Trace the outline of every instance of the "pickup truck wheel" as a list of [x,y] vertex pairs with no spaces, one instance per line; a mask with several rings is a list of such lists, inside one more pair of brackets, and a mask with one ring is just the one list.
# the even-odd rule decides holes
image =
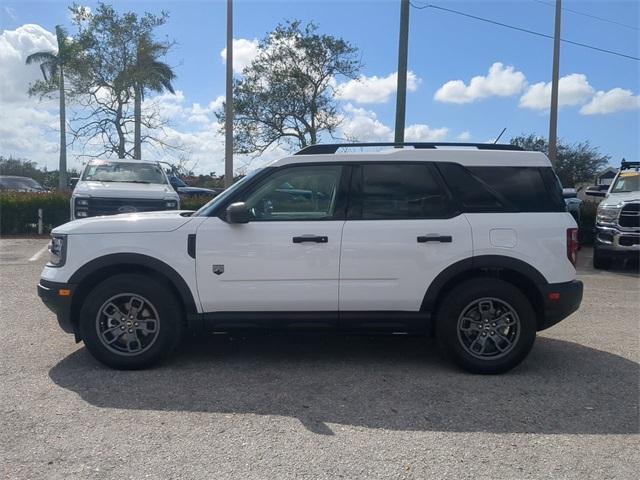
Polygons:
[[95,358],[108,366],[118,369],[142,369],[156,364],[174,349],[180,338],[182,323],[182,314],[172,292],[163,284],[148,276],[136,274],[113,276],[97,285],[86,298],[80,313],[80,334],[86,346]]
[[611,266],[611,257],[605,255],[601,250],[594,246],[593,255],[593,267],[596,269],[609,269]]
[[444,352],[460,366],[469,372],[487,374],[503,373],[513,368],[523,361],[533,346],[536,334],[536,322],[535,313],[529,301],[521,291],[510,283],[494,278],[482,278],[467,281],[454,288],[443,300],[436,319],[436,331],[439,343]]

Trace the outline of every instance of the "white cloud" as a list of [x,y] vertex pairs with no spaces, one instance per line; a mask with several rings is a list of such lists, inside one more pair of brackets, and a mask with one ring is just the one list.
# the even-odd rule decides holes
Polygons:
[[54,34],[35,24],[26,24],[14,30],[4,30],[0,36],[0,104],[12,102],[21,102],[28,99],[27,91],[30,83],[43,77],[39,65],[25,65],[26,58],[31,54],[40,51],[57,51],[57,42]]
[[584,115],[608,114],[622,111],[640,109],[640,96],[634,95],[632,91],[620,88],[614,88],[606,92],[602,91],[596,92],[589,103],[582,106],[580,113]]
[[458,140],[462,142],[467,142],[470,140],[471,136],[470,132],[469,131],[465,131],[456,136],[457,140]]
[[505,67],[502,63],[496,62],[490,68],[487,76],[474,76],[467,86],[462,80],[453,80],[446,83],[435,92],[434,99],[441,102],[462,104],[469,103],[486,98],[494,96],[505,97],[519,94],[526,86],[526,76],[521,72],[515,70],[513,66],[509,66]]
[[348,139],[362,142],[373,141],[388,141],[392,140],[393,134],[393,130],[379,121],[375,112],[353,106],[349,103],[344,106],[344,116],[341,124],[341,128],[344,137]]
[[[342,136],[349,140],[363,142],[368,142],[393,141],[394,130],[380,121],[375,112],[354,106],[349,103],[344,106],[344,112],[341,125]],[[408,141],[441,141],[445,139],[449,133],[449,129],[445,127],[437,128],[432,128],[425,124],[411,124],[405,128],[405,139]]]
[[200,123],[204,123],[204,124],[212,122],[214,119],[214,113],[222,107],[225,100],[225,96],[219,96],[209,103],[207,107],[203,107],[198,103],[193,103],[191,109],[188,119],[189,122]]
[[[560,78],[558,86],[558,106],[573,106],[582,104],[588,101],[594,95],[594,89],[589,83],[585,75],[573,73]],[[520,99],[519,107],[537,110],[547,110],[550,108],[551,90],[551,83],[540,82],[530,86]]]
[[27,91],[30,83],[43,77],[38,65],[25,65],[27,55],[40,51],[57,51],[57,44],[54,34],[35,24],[26,24],[13,30],[4,30],[0,35],[0,111],[4,120],[0,123],[0,154],[6,156],[25,157],[37,162],[42,166],[53,168],[57,165],[58,140],[57,135],[58,124],[57,101],[40,101],[36,98],[29,98]]
[[449,129],[445,127],[432,129],[427,124],[412,124],[405,128],[405,141],[417,141],[432,142],[443,141],[447,136],[449,132]]
[[[237,74],[241,74],[244,68],[248,66],[259,53],[259,43],[257,39],[250,40],[242,38],[233,40],[233,71]],[[221,58],[224,64],[226,61],[227,48],[225,47],[220,53]]]
[[[384,103],[388,101],[392,94],[395,94],[397,87],[397,71],[385,77],[371,76],[372,77],[362,76],[356,79],[352,79],[337,86],[337,94],[340,99],[360,103]],[[412,71],[407,72],[407,91],[412,92],[416,91],[420,80]]]

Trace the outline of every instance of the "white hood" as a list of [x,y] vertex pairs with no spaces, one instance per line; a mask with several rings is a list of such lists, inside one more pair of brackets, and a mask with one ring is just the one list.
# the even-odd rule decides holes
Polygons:
[[168,197],[176,198],[177,194],[173,188],[167,184],[148,184],[142,183],[120,182],[82,181],[76,185],[73,193],[75,196],[84,195],[95,197],[120,198],[161,199]]
[[93,217],[72,221],[55,228],[52,232],[54,234],[67,234],[71,235],[78,234],[127,233],[166,232],[175,230],[179,228],[190,221],[192,217],[183,215],[190,211],[181,211],[171,210],[167,211],[133,213]]
[[599,204],[602,206],[614,206],[624,202],[640,201],[640,191],[632,191],[634,192],[612,193],[608,194],[606,198]]

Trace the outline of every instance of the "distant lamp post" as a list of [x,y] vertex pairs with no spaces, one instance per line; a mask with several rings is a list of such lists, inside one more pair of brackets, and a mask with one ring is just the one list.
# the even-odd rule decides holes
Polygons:
[[555,21],[553,59],[552,82],[551,94],[550,117],[548,151],[549,158],[554,166],[557,158],[557,131],[558,109],[559,68],[560,46],[561,18],[561,0],[556,0]]
[[226,93],[225,116],[225,169],[224,182],[225,188],[229,187],[233,182],[233,117],[234,113],[233,108],[233,4],[232,0],[227,0],[227,37],[226,60]]

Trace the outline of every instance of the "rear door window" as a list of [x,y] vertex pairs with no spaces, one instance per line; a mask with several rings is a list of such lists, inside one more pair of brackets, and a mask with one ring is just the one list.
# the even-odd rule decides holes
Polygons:
[[357,218],[365,220],[446,218],[452,216],[455,208],[444,188],[441,184],[431,165],[426,163],[406,163],[402,162],[384,163],[377,162],[359,165],[354,172],[354,184],[349,218]]

